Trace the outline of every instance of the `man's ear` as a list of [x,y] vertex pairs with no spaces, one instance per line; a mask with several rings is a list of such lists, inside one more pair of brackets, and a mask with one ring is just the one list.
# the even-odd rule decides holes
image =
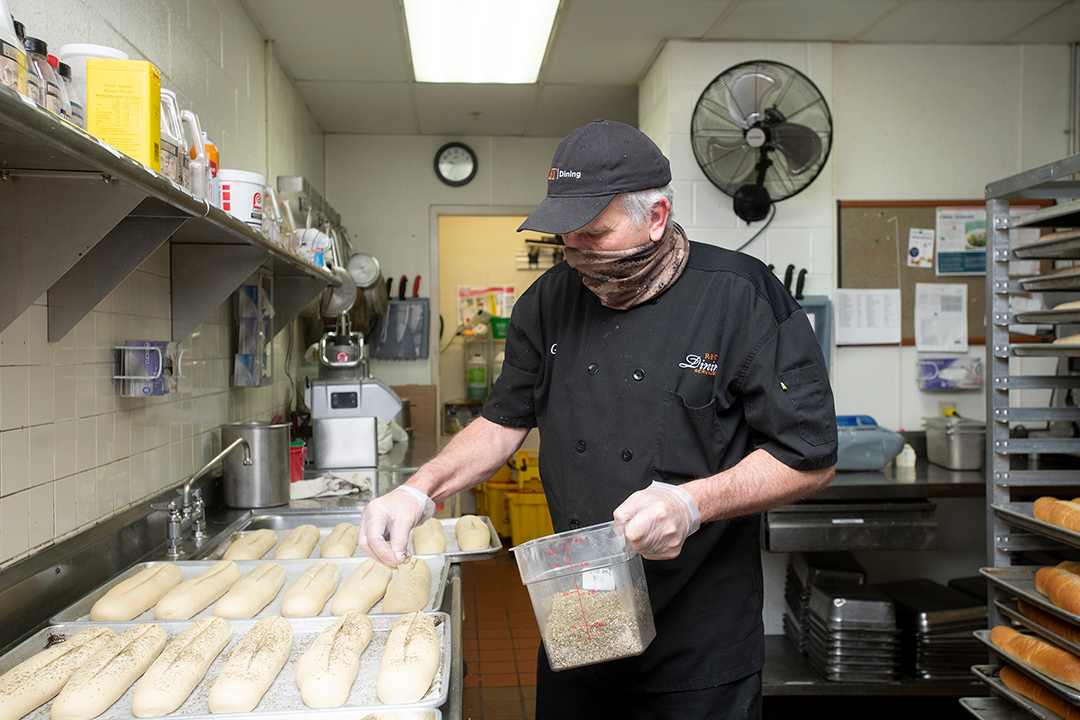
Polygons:
[[665,197],[660,197],[653,205],[648,218],[649,239],[654,242],[658,242],[663,237],[670,216],[671,206],[669,199]]

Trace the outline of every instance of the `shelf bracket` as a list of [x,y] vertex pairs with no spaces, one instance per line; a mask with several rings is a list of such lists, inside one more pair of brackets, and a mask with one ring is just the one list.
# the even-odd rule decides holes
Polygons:
[[3,260],[0,264],[0,330],[6,328],[62,277],[94,247],[97,241],[120,223],[146,196],[143,191],[127,183],[117,181],[97,172],[23,171],[11,170],[0,174],[0,207],[4,207],[4,222],[0,224],[0,246]]
[[171,244],[171,266],[172,340],[178,342],[187,337],[208,315],[231,295],[270,255],[268,251],[255,246],[243,245],[175,243]]
[[328,286],[325,282],[309,276],[289,276],[274,276],[274,291],[273,304],[274,308],[273,333],[275,337],[283,329],[316,297]]
[[104,237],[73,267],[48,290],[48,341],[57,343],[84,317],[156,250],[186,221],[187,217],[141,217],[129,216],[120,222]]

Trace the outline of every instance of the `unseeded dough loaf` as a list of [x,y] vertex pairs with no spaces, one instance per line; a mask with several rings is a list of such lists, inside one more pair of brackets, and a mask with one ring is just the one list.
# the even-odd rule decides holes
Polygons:
[[1025,635],[1008,626],[997,626],[990,631],[990,638],[992,643],[1006,653],[1055,680],[1074,688],[1080,689],[1080,659],[1073,655],[1049,643],[1031,636]]
[[413,703],[422,699],[427,692],[439,666],[440,650],[436,628],[431,617],[422,613],[411,613],[403,616],[393,625],[380,661],[380,667],[377,683],[377,695],[381,702],[389,704]]
[[189,625],[175,638],[171,641],[138,682],[132,701],[132,714],[138,717],[160,717],[171,713],[180,707],[203,678],[211,664],[232,638],[232,626],[227,620],[217,617],[208,617],[197,620]]
[[253,569],[233,586],[215,605],[213,612],[216,616],[236,619],[253,617],[273,600],[284,585],[285,579],[284,567],[276,563],[263,563]]
[[382,612],[387,613],[404,613],[422,610],[428,603],[431,580],[431,573],[428,564],[421,558],[415,556],[399,565],[393,574],[382,601]]
[[1062,337],[1054,339],[1053,344],[1058,345],[1073,345],[1080,344],[1080,333]]
[[337,588],[340,572],[337,564],[321,560],[313,563],[296,579],[284,595],[282,603],[282,615],[286,617],[318,616],[326,602]]
[[465,551],[484,550],[490,546],[491,539],[489,530],[483,520],[474,515],[463,515],[454,526],[460,550]]
[[90,619],[96,622],[107,621],[129,621],[137,617],[152,607],[166,594],[182,582],[183,574],[179,567],[170,563],[161,563],[147,568],[113,587],[91,607]]
[[1074,501],[1062,500],[1053,497],[1045,496],[1036,499],[1033,505],[1033,516],[1038,520],[1052,524],[1074,532],[1080,532],[1080,504]]
[[1075,301],[1071,301],[1059,304],[1053,307],[1053,310],[1073,310],[1080,309],[1080,299]]
[[322,544],[321,551],[321,558],[344,558],[351,557],[357,548],[358,527],[350,523],[340,523],[333,528]]
[[351,611],[367,613],[384,595],[393,573],[392,569],[373,559],[368,559],[361,563],[348,577],[341,588],[334,596],[331,608],[332,615],[342,615]]
[[51,708],[51,720],[89,720],[105,712],[147,669],[162,651],[166,642],[166,632],[161,626],[153,623],[143,623],[130,628],[112,639],[97,653],[78,668],[53,702]]
[[238,643],[211,687],[208,700],[209,709],[212,713],[249,712],[254,709],[272,684],[288,658],[292,648],[293,631],[290,623],[284,618],[273,616],[260,619]]
[[1054,567],[1042,567],[1036,573],[1036,589],[1041,593],[1047,596],[1054,605],[1073,614],[1080,614],[1080,563],[1065,561]]
[[313,644],[300,658],[296,670],[297,683],[304,703],[313,708],[330,708],[342,706],[347,700],[359,668],[360,656],[371,641],[373,628],[371,620],[361,612],[352,611],[345,614],[317,636]]
[[164,596],[155,607],[155,618],[161,620],[182,620],[191,618],[223,595],[240,580],[242,573],[238,565],[230,560],[221,560],[193,578],[182,583]]
[[303,559],[308,558],[319,540],[320,533],[316,526],[309,524],[304,524],[293,529],[273,554],[275,559]]
[[1010,666],[1003,666],[999,673],[999,677],[1005,686],[1052,711],[1065,720],[1080,720],[1080,708],[1063,699],[1054,692]]
[[439,554],[446,551],[446,540],[441,520],[433,517],[412,530],[414,553],[419,555],[428,554]]
[[116,634],[113,630],[103,627],[94,627],[79,632],[63,642],[46,649],[17,665],[0,677],[0,720],[18,720],[58,694],[76,669],[103,648]]
[[223,559],[234,560],[252,560],[259,559],[277,543],[277,537],[273,530],[261,529],[243,535],[232,543],[223,555]]

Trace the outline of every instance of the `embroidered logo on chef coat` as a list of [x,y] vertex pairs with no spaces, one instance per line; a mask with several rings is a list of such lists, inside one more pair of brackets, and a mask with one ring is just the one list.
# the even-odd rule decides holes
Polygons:
[[718,365],[716,361],[718,358],[718,354],[706,353],[702,355],[688,355],[685,362],[679,364],[679,368],[692,369],[695,373],[715,376],[717,371]]

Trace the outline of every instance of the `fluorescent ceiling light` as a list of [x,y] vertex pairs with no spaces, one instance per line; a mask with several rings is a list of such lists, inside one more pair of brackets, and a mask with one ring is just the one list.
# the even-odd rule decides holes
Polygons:
[[404,7],[416,82],[451,83],[505,83],[525,84],[536,83],[560,0],[404,0]]

